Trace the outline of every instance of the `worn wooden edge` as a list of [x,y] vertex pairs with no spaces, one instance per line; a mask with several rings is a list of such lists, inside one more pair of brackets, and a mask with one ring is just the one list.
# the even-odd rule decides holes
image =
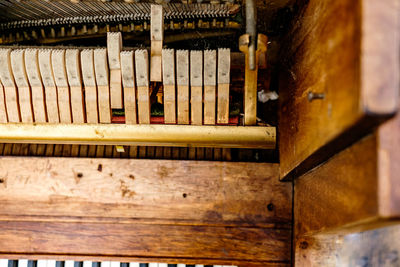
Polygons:
[[254,126],[207,126],[185,125],[131,125],[115,124],[111,125],[93,124],[30,124],[8,123],[6,124],[0,124],[0,142],[11,143],[43,143],[76,144],[144,145],[165,146],[194,146],[225,147],[248,148],[260,148],[271,149],[275,148],[276,136],[276,131],[275,127]]
[[[392,0],[373,1],[369,0],[360,0],[337,5],[332,1],[321,2],[317,1],[298,1],[299,11],[283,41],[280,57],[282,58],[282,70],[288,72],[289,79],[300,79],[300,83],[304,84],[305,89],[302,95],[306,95],[307,91],[315,84],[317,80],[305,80],[296,73],[296,56],[303,48],[315,35],[333,33],[335,29],[327,11],[332,10],[342,11],[343,12],[333,12],[335,18],[339,13],[346,18],[353,16],[354,27],[350,29],[355,37],[354,46],[354,53],[357,57],[356,76],[356,83],[360,96],[358,106],[359,115],[352,123],[357,125],[350,128],[359,132],[353,133],[348,129],[339,136],[333,136],[325,145],[301,160],[306,162],[293,162],[287,169],[281,171],[281,180],[289,180],[304,173],[322,162],[335,153],[349,145],[360,137],[372,132],[375,127],[395,114],[397,110],[399,93],[398,86],[400,65],[397,59],[399,53],[398,49],[400,41],[399,34],[400,23],[399,16],[399,6]],[[332,35],[328,44],[334,44],[334,39],[347,33]],[[346,10],[347,3],[351,3],[352,10]],[[343,142],[337,142],[337,138],[344,138]],[[286,109],[285,105],[281,105],[280,109]],[[321,63],[328,65],[330,61]],[[290,127],[297,129],[298,125]],[[345,136],[351,133],[355,136]],[[310,8],[314,12],[308,12]],[[326,90],[322,87],[317,89]],[[281,124],[280,129],[284,130]],[[326,77],[321,75],[321,79]],[[292,113],[296,111],[288,110]],[[369,120],[374,121],[364,123]]]
[[377,117],[368,115],[361,118],[343,132],[334,138],[329,142],[315,151],[309,156],[304,160],[295,166],[292,170],[288,171],[283,171],[281,168],[280,175],[280,180],[285,181],[290,181],[300,177],[301,176],[327,160],[332,156],[353,144],[361,138],[369,134],[375,130],[377,126],[378,126],[389,119],[393,117],[394,114],[390,115]]
[[4,244],[0,249],[0,254],[65,255],[100,256],[147,258],[173,258],[181,260],[186,258],[199,261],[208,260],[215,262],[227,261],[248,262],[288,262],[290,258],[290,230],[261,229],[255,228],[225,227],[157,225],[138,225],[94,223],[71,223],[19,222],[12,221],[8,222],[0,222],[0,241]]

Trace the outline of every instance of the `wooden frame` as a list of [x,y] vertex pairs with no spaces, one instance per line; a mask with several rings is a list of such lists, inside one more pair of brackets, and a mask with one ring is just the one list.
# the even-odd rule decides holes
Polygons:
[[[291,184],[278,182],[278,164],[177,161],[133,160],[125,159],[44,158],[2,157],[0,161],[1,180],[0,187],[0,199],[2,206],[0,213],[0,257],[28,257],[43,258],[64,255],[77,259],[99,259],[111,258],[123,261],[131,260],[146,261],[150,259],[166,262],[224,264],[248,266],[280,266],[289,264],[290,258]],[[9,174],[6,168],[12,168],[14,172]]]

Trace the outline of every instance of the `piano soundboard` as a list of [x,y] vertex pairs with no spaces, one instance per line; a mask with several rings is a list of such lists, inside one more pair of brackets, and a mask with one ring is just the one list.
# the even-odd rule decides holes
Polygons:
[[0,267],[237,267],[230,265],[205,265],[197,264],[193,265],[181,264],[155,263],[143,263],[133,262],[125,263],[113,261],[98,262],[86,261],[75,261],[69,260],[65,261],[47,260],[25,260],[27,259],[16,260],[0,259]]

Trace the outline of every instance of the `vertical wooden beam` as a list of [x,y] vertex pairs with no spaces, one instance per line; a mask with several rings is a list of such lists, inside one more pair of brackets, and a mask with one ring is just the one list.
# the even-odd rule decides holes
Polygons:
[[218,49],[218,96],[217,123],[222,124],[227,124],[229,121],[229,97],[230,75],[230,49]]
[[66,69],[65,64],[65,49],[58,49],[56,50],[52,50],[51,59],[52,63],[52,67],[57,88],[57,92],[60,120],[60,122],[65,123],[71,123],[72,121],[70,95],[69,85],[68,85]]
[[52,123],[56,123],[60,122],[59,113],[58,109],[57,90],[55,82],[52,68],[51,57],[51,49],[40,49],[38,55],[40,72],[42,80],[44,85],[45,93],[45,97],[46,107],[48,122]]
[[150,103],[149,80],[149,73],[148,54],[147,50],[143,49],[135,50],[135,56],[136,78],[137,87],[138,103],[138,120],[140,124],[150,124]]
[[9,122],[20,122],[20,114],[18,102],[18,98],[17,89],[15,84],[13,75],[12,71],[10,55],[11,53],[11,49],[0,49],[0,66],[2,66],[0,69],[0,78],[2,83],[4,87],[5,100],[8,118]]
[[81,65],[83,81],[85,89],[85,93],[86,115],[87,123],[99,123],[98,112],[98,104],[97,89],[95,73],[94,62],[94,53],[92,49],[86,49],[81,52]]
[[73,123],[85,123],[85,112],[82,83],[80,61],[80,51],[77,49],[67,49],[65,54],[66,68],[69,86],[70,86],[71,100],[72,115],[72,119]]
[[107,53],[106,49],[94,49],[94,63],[95,69],[96,81],[98,88],[98,97],[99,117],[100,123],[111,123],[111,115],[110,96],[109,77],[109,73],[107,61]]
[[176,55],[177,81],[178,89],[177,87],[178,103],[178,124],[189,124],[189,50],[177,50]]
[[31,98],[31,91],[26,72],[24,57],[24,50],[22,49],[12,50],[10,57],[11,57],[11,64],[15,82],[18,88],[18,96],[22,122],[34,122],[32,107]]
[[123,51],[120,53],[121,67],[122,77],[124,97],[125,117],[125,124],[137,124],[136,96],[135,76],[134,59],[134,51]]
[[39,68],[38,55],[38,49],[25,49],[25,63],[28,79],[31,87],[33,110],[34,114],[35,122],[40,122],[42,123],[47,121],[47,117],[46,110],[44,94],[44,89]]
[[170,124],[176,124],[176,96],[175,73],[175,49],[163,49],[162,52],[163,81],[164,111],[164,117],[165,123]]
[[204,53],[204,124],[215,125],[216,115],[216,79],[217,75],[216,74],[217,56],[215,50],[205,50]]
[[123,109],[123,99],[122,86],[121,73],[120,54],[122,47],[122,36],[120,32],[107,32],[107,48],[108,60],[110,71],[110,94],[111,108],[116,109]]
[[151,48],[150,71],[150,81],[161,82],[163,77],[162,74],[162,57],[163,35],[164,21],[162,5],[151,5],[151,19],[150,34]]
[[202,125],[203,121],[203,51],[190,51],[190,81],[191,87],[190,91],[191,99],[190,106],[191,104],[191,124],[198,125]]

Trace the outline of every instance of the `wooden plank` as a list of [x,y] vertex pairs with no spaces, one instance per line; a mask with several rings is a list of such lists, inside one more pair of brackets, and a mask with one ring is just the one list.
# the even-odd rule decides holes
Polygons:
[[124,97],[125,121],[126,124],[137,124],[136,96],[135,74],[134,59],[134,51],[122,51],[120,54],[121,66],[122,78]]
[[20,114],[18,102],[17,88],[16,87],[12,71],[10,55],[11,53],[11,49],[0,49],[0,65],[5,67],[0,68],[0,76],[1,82],[4,86],[4,90],[5,100],[8,118],[9,122],[20,122]]
[[[400,198],[397,193],[400,187],[398,179],[399,167],[397,163],[399,159],[398,149],[400,140],[400,115],[381,125],[377,131],[336,155],[332,159],[309,172],[295,181],[295,202],[294,206],[296,218],[296,235],[302,235],[317,232],[331,231],[335,232],[352,231],[384,225],[400,218]],[[312,199],[308,196],[312,194]],[[336,210],[332,213],[332,209]]]
[[21,122],[32,123],[34,120],[32,107],[31,96],[31,91],[26,72],[24,56],[25,50],[21,49],[17,49],[12,51],[10,55],[11,61],[11,65],[14,78],[16,85],[18,89],[18,101],[20,109],[21,117]]
[[164,108],[164,119],[165,123],[170,124],[176,124],[176,100],[175,65],[175,49],[162,49],[162,64],[163,70],[162,68],[163,76],[163,92],[164,100],[163,98]]
[[191,50],[190,53],[190,95],[191,99],[190,103],[191,107],[191,124],[198,125],[203,125],[203,52],[199,51]]
[[[0,249],[1,254],[9,253],[22,254],[83,255],[96,255],[100,256],[117,255],[121,257],[128,257],[133,255],[137,257],[157,257],[162,258],[166,257],[184,260],[188,258],[200,260],[205,259],[217,261],[237,262],[254,260],[260,263],[269,261],[287,263],[290,258],[290,233],[287,229],[279,231],[272,229],[246,228],[233,228],[202,226],[152,225],[103,223],[76,223],[54,222],[22,222],[14,221],[8,222],[0,221],[0,241],[3,245]],[[158,242],[161,236],[163,242]],[[47,242],[39,242],[44,239]]]
[[[396,111],[398,103],[399,65],[399,37],[400,25],[398,17],[399,7],[394,0],[375,1],[371,0],[353,1],[313,1],[309,2],[300,12],[299,23],[295,24],[288,37],[288,46],[282,50],[288,51],[284,59],[291,64],[287,66],[288,72],[282,76],[280,95],[279,122],[281,131],[280,145],[281,178],[299,175],[317,165],[370,131],[374,127]],[[323,94],[323,99],[317,99],[315,94]]]
[[107,53],[106,49],[99,49],[94,49],[94,63],[96,80],[98,92],[99,119],[100,123],[111,123],[111,115],[110,96],[109,77],[109,73],[107,59]]
[[229,97],[230,75],[230,49],[218,49],[218,78],[217,76],[218,82],[218,86],[217,91],[218,89],[217,114],[217,123],[222,124],[227,124],[229,121]]
[[163,5],[156,5],[152,4],[151,7],[150,39],[151,45],[150,68],[150,81],[161,82],[163,77],[162,72],[162,52],[163,40],[164,22]]
[[110,71],[110,94],[111,108],[116,109],[123,109],[123,96],[122,87],[121,68],[120,53],[122,49],[122,36],[121,32],[107,32],[107,50],[108,60]]
[[[0,195],[2,206],[0,216],[20,216],[81,217],[90,221],[97,217],[102,217],[104,221],[119,218],[123,221],[134,221],[201,225],[208,224],[226,226],[247,225],[270,228],[279,223],[284,227],[290,227],[291,215],[291,185],[277,180],[278,164],[177,161],[167,160],[99,159],[71,158],[14,158],[2,157],[0,161],[0,174],[6,180],[7,188],[2,188]],[[110,208],[104,214],[104,205]],[[23,208],[29,203],[30,209]],[[272,210],[268,207],[269,203],[273,206]],[[12,173],[7,171],[13,169]],[[166,182],[169,186],[165,187]]]
[[80,59],[80,51],[77,49],[67,49],[65,53],[65,60],[68,83],[70,87],[71,100],[72,120],[73,123],[85,123],[85,107],[83,94],[82,79]]
[[216,73],[217,59],[216,50],[205,50],[204,53],[204,124],[214,125],[216,120],[216,83],[217,77]]
[[138,120],[140,124],[150,124],[150,103],[149,74],[148,53],[146,49],[135,50],[135,60],[136,78],[138,102]]
[[7,123],[8,121],[6,107],[5,96],[4,92],[4,88],[0,79],[0,123]]
[[39,66],[38,49],[32,48],[34,49],[25,49],[25,62],[26,70],[30,86],[31,86],[32,99],[32,103],[34,115],[35,122],[47,122],[47,115],[45,101],[44,92],[44,88],[42,82]]
[[48,49],[40,49],[38,55],[39,65],[41,77],[43,82],[45,93],[45,97],[46,107],[48,122],[52,123],[56,123],[60,122],[58,103],[57,96],[57,90],[55,82],[52,68],[51,53],[52,50]]
[[84,86],[85,94],[86,118],[88,123],[98,123],[99,121],[98,108],[97,89],[95,72],[94,63],[94,51],[91,49],[86,49],[81,51],[81,63],[82,75]]
[[176,59],[177,81],[177,120],[178,124],[189,124],[189,50],[176,50]]
[[70,90],[68,83],[65,60],[65,49],[56,49],[56,50],[52,50],[51,55],[52,68],[53,70],[55,83],[57,88],[57,95],[59,111],[60,118],[60,122],[65,123],[72,123],[71,105],[71,101]]

